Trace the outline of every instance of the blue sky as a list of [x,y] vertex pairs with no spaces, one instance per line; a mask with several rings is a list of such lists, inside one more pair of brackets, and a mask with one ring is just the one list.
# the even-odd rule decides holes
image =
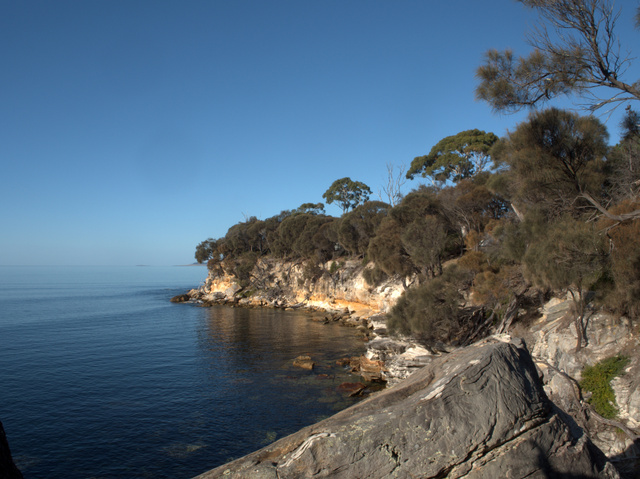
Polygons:
[[[230,226],[249,215],[263,219],[306,202],[319,202],[333,180],[347,176],[365,183],[376,193],[386,181],[387,164],[408,166],[413,157],[423,155],[441,138],[473,127],[503,135],[527,115],[494,115],[487,104],[474,101],[475,71],[487,49],[512,47],[517,53],[528,53],[524,33],[537,17],[513,0],[454,0],[446,2],[419,0],[223,0],[191,1],[141,0],[3,1],[0,7],[0,46],[2,107],[0,111],[0,264],[34,264],[159,265],[192,263],[195,246],[208,237],[222,237]],[[619,23],[623,44],[637,44],[632,18],[632,2],[626,3]],[[615,143],[619,118],[615,114],[607,123]],[[340,209],[329,205],[328,212],[339,216]],[[415,180],[407,184],[407,190],[420,184]]]

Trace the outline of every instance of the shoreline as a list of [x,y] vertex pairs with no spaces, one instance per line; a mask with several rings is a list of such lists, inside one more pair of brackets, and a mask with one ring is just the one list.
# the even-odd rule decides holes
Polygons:
[[310,320],[326,324],[337,323],[345,327],[355,328],[366,343],[366,352],[356,361],[352,361],[352,372],[361,376],[365,382],[384,383],[387,389],[410,376],[414,372],[427,365],[440,354],[429,350],[409,338],[392,338],[387,333],[385,313],[358,302],[340,300],[326,301],[305,301],[292,303],[284,296],[277,299],[268,300],[260,294],[247,298],[235,296],[230,297],[223,293],[207,293],[202,286],[171,298],[173,303],[186,303],[201,307],[208,307],[219,305],[237,308],[266,309],[279,309],[291,311],[304,311],[310,315]]

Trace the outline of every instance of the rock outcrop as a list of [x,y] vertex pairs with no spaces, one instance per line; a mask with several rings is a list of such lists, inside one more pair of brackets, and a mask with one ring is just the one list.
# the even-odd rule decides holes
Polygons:
[[21,473],[13,462],[5,432],[2,423],[0,421],[0,479],[22,479],[23,477]]
[[618,478],[618,474],[570,418],[551,403],[545,394],[535,366],[523,342],[506,338],[492,338],[465,348],[436,357],[429,364],[395,386],[379,393],[329,418],[282,439],[258,451],[201,475],[198,479],[237,478],[275,479],[323,477],[342,478],[497,478],[547,478],[552,477],[583,478]]
[[[638,477],[636,472],[640,466],[640,344],[637,326],[625,318],[619,318],[594,310],[587,323],[588,345],[576,352],[577,334],[572,317],[571,301],[566,298],[554,298],[539,310],[539,318],[535,321],[536,311],[528,310],[524,321],[514,321],[509,332],[524,339],[530,346],[535,363],[542,375],[545,392],[557,406],[567,413],[575,423],[574,429],[586,430],[592,440],[614,464],[625,479]],[[221,270],[210,274],[204,286],[179,299],[206,304],[220,303],[246,306],[289,307],[324,311],[318,319],[325,322],[340,321],[346,325],[356,327],[368,342],[368,350],[365,356],[350,360],[351,369],[367,380],[382,381],[392,386],[429,364],[449,349],[428,349],[410,338],[391,339],[386,336],[386,314],[412,278],[389,280],[377,287],[369,287],[363,279],[364,266],[358,261],[344,261],[337,265],[326,263],[314,277],[308,278],[304,264],[261,258],[252,272],[251,284],[243,288],[232,274]],[[631,359],[624,375],[612,381],[619,413],[618,419],[605,421],[592,410],[578,385],[582,368],[617,354],[624,354]]]
[[[572,416],[578,426],[588,431],[589,437],[606,455],[625,478],[636,478],[640,469],[640,382],[640,343],[636,327],[628,319],[612,316],[595,310],[588,320],[587,332],[588,344],[576,352],[577,335],[571,309],[572,302],[568,299],[554,298],[541,308],[541,318],[517,332],[526,337],[535,362],[542,374],[545,391],[552,401]],[[631,360],[622,375],[611,382],[619,414],[615,420],[604,420],[589,406],[578,385],[585,365],[593,365],[602,360],[620,354],[627,356]]]
[[370,287],[364,279],[363,272],[366,268],[359,260],[344,260],[339,263],[331,262],[324,264],[317,273],[311,277],[305,271],[305,262],[290,262],[261,257],[252,270],[250,283],[242,288],[234,274],[221,270],[210,273],[203,287],[198,290],[192,290],[189,294],[191,298],[213,303],[234,303],[245,305],[283,307],[304,307],[340,311],[347,309],[354,313],[370,315],[376,312],[387,312],[395,303],[404,290],[402,281],[398,279],[390,279],[375,287]]

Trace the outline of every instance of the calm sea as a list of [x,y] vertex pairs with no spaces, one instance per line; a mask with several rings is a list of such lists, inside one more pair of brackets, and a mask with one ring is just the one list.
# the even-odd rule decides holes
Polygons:
[[[309,313],[222,307],[206,308],[168,302],[171,297],[199,285],[207,275],[203,267],[0,267],[0,413],[15,461],[26,478],[188,478],[250,452],[354,403],[337,389],[340,383],[359,380],[334,364],[337,358],[363,353],[364,346],[352,329],[310,321]],[[292,359],[307,352],[319,363],[313,372],[292,367]]]

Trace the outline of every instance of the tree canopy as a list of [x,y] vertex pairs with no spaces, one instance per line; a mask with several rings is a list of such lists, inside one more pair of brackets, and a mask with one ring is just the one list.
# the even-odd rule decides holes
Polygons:
[[412,179],[418,174],[425,178],[429,177],[434,185],[450,180],[457,182],[478,174],[485,169],[490,159],[489,150],[498,139],[495,134],[476,129],[461,132],[455,135],[445,137],[436,144],[427,155],[414,158],[406,175],[407,178]]
[[510,181],[511,199],[525,208],[530,206],[541,207],[556,215],[576,206],[576,198],[583,194],[591,194],[597,197],[601,189],[603,178],[600,171],[603,167],[602,160],[607,151],[608,134],[604,125],[593,116],[581,116],[571,112],[552,108],[547,110],[532,113],[526,122],[522,123],[500,143],[494,152],[498,160],[505,162],[511,168],[508,174]]
[[[622,79],[632,60],[621,54],[615,27],[619,16],[610,0],[518,0],[525,5],[537,10],[541,18],[540,24],[528,39],[534,49],[527,57],[516,57],[511,50],[499,51],[490,49],[485,55],[484,64],[477,69],[476,75],[481,81],[476,90],[476,98],[487,101],[497,112],[512,112],[542,104],[556,97],[564,95],[576,95],[584,99],[586,108],[595,110],[607,105],[615,105],[631,100],[640,100],[640,81],[632,79],[626,81]],[[636,18],[640,18],[640,6]]]
[[368,201],[372,192],[368,186],[361,182],[352,180],[348,177],[335,180],[326,192],[322,196],[328,204],[335,202],[339,204],[344,213]]

